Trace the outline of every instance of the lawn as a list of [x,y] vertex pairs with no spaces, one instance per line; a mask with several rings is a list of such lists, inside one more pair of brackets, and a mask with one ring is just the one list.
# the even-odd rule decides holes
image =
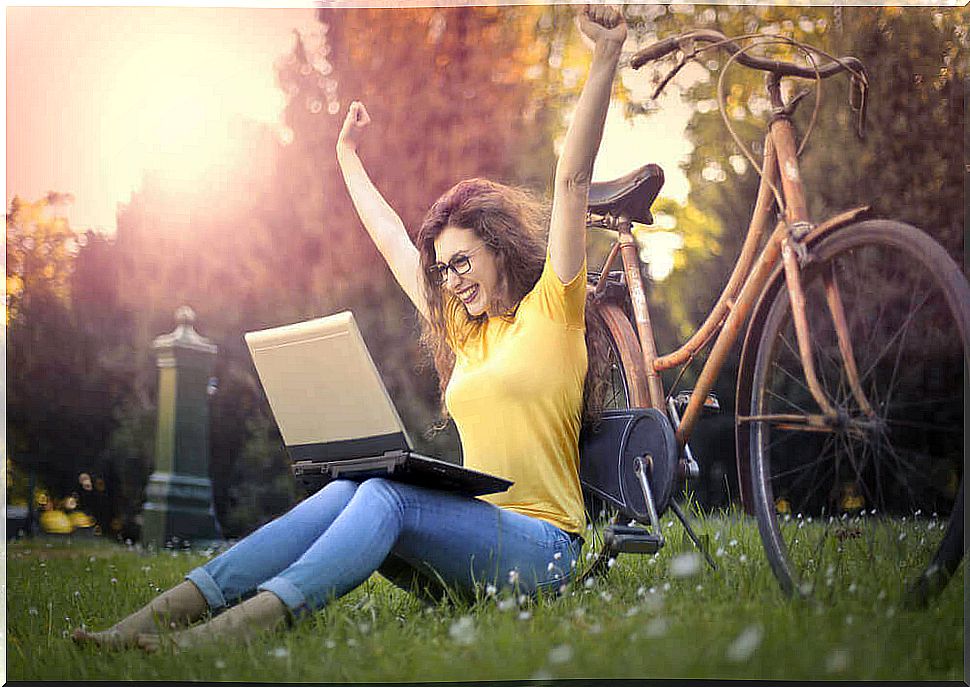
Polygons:
[[7,546],[7,678],[13,680],[149,680],[371,682],[505,680],[576,678],[729,678],[923,680],[964,680],[964,585],[960,575],[927,610],[902,609],[892,567],[848,585],[835,584],[814,600],[783,598],[770,571],[753,521],[733,512],[699,517],[695,525],[716,555],[717,572],[700,562],[677,522],[663,519],[669,543],[657,556],[620,555],[607,577],[590,586],[571,586],[562,597],[523,602],[508,593],[486,594],[474,603],[452,602],[429,607],[376,575],[352,593],[288,631],[273,632],[248,645],[212,647],[180,654],[104,653],[74,646],[66,634],[81,622],[100,630],[147,601],[159,590],[173,585],[211,553],[174,551],[152,552],[90,539],[17,541]]

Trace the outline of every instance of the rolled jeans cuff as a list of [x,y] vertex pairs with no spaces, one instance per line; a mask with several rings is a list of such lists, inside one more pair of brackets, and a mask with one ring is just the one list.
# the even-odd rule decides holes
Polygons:
[[256,587],[258,591],[268,591],[273,593],[283,602],[294,618],[299,618],[309,613],[312,610],[308,607],[306,596],[294,585],[283,577],[277,576]]
[[228,606],[227,602],[219,586],[211,575],[202,567],[198,567],[187,574],[184,578],[191,582],[197,587],[204,598],[210,610],[214,612]]

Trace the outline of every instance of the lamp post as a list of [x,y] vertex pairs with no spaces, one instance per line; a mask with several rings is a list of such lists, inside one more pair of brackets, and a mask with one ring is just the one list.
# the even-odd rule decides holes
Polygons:
[[220,528],[215,518],[209,469],[208,423],[208,387],[217,347],[194,330],[195,314],[189,306],[181,306],[175,311],[177,326],[173,332],[157,337],[153,343],[159,374],[157,425],[154,472],[149,477],[143,516],[142,541],[161,547],[174,538],[198,542],[220,539]]

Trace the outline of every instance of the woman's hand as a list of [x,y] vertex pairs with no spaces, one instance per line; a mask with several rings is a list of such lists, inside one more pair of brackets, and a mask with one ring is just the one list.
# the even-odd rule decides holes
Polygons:
[[353,101],[350,105],[341,130],[338,136],[336,147],[338,154],[342,152],[356,152],[362,131],[371,121],[370,117],[362,103],[358,101]]
[[610,5],[585,5],[577,15],[577,23],[583,36],[595,46],[604,43],[612,43],[620,46],[627,38],[627,28],[626,23],[620,11]]

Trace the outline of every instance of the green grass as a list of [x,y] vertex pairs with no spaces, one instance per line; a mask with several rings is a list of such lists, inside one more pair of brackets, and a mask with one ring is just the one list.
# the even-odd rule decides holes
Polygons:
[[704,564],[686,578],[672,575],[671,560],[694,550],[677,523],[663,528],[670,542],[656,557],[620,555],[606,579],[589,588],[570,588],[564,597],[522,605],[505,593],[468,603],[427,606],[376,576],[350,594],[290,630],[271,633],[248,645],[217,646],[178,655],[144,655],[137,651],[106,653],[75,646],[65,635],[79,623],[100,629],[147,602],[157,591],[179,582],[185,572],[207,559],[202,553],[149,553],[91,540],[21,541],[7,546],[7,678],[15,680],[150,680],[375,682],[501,680],[553,678],[738,678],[963,680],[964,590],[960,575],[927,610],[913,611],[902,609],[893,565],[878,566],[849,591],[837,580],[818,601],[784,599],[771,573],[754,522],[732,513],[698,518],[697,529],[720,554],[716,573]]

